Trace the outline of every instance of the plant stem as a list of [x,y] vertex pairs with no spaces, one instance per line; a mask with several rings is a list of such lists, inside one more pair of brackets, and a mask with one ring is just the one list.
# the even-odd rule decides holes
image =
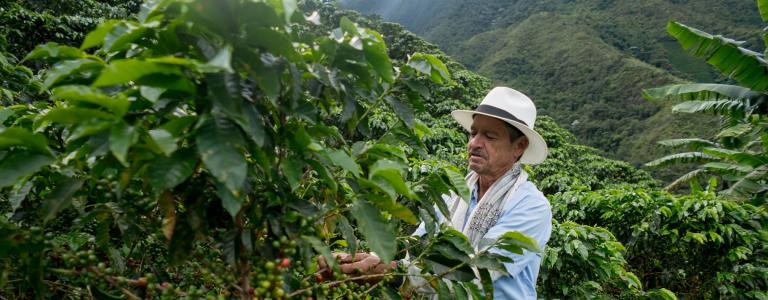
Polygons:
[[[390,275],[397,276],[408,276],[408,273],[388,273],[384,274],[372,274],[362,275],[354,277],[349,277],[344,279],[323,283],[319,286],[325,286],[332,287],[346,282],[362,280],[373,279],[379,278]],[[302,294],[306,291],[316,287],[308,287],[301,289],[297,290],[287,295],[287,299],[288,298],[294,297]]]

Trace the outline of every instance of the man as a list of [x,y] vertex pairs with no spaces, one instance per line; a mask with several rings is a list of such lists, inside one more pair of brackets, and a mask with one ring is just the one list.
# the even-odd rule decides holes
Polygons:
[[[509,231],[518,231],[534,238],[542,249],[551,235],[551,209],[548,201],[540,191],[529,181],[527,173],[521,168],[521,164],[536,164],[542,162],[547,154],[547,145],[541,136],[533,130],[536,112],[533,102],[525,95],[513,89],[505,87],[496,87],[488,93],[476,110],[456,110],[451,114],[470,134],[467,150],[470,173],[465,177],[472,193],[470,201],[464,201],[455,195],[446,200],[451,212],[449,219],[441,217],[441,221],[464,233],[475,248],[480,247],[482,242],[495,239]],[[513,258],[514,262],[505,264],[509,276],[498,276],[494,278],[494,299],[536,299],[537,295],[535,288],[542,255],[526,251],[520,255],[496,249],[490,251]],[[379,274],[389,271],[396,264],[382,264],[376,255],[364,254],[355,255],[354,262],[350,256],[341,257],[341,271],[347,273],[359,271],[369,274]],[[413,235],[423,235],[425,231],[423,223]]]

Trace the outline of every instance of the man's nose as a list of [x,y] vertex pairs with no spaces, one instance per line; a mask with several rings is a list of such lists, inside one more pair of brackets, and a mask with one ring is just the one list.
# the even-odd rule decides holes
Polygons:
[[476,149],[481,146],[481,141],[479,137],[481,135],[477,135],[473,136],[470,136],[468,144],[468,147],[470,151]]

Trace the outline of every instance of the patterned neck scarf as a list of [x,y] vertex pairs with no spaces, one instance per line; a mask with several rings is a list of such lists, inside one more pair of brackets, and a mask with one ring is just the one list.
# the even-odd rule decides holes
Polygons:
[[[505,200],[517,187],[521,183],[527,180],[527,175],[522,169],[520,163],[515,163],[511,169],[489,187],[481,199],[478,199],[477,206],[467,219],[468,226],[465,226],[464,221],[468,207],[467,201],[462,200],[456,195],[451,210],[451,223],[454,228],[459,229],[464,228],[463,232],[468,238],[471,244],[476,247],[479,247],[483,236],[487,233],[489,229],[495,225],[502,210]],[[466,178],[468,186],[472,187],[476,185],[479,179],[479,175],[474,172],[470,172]]]

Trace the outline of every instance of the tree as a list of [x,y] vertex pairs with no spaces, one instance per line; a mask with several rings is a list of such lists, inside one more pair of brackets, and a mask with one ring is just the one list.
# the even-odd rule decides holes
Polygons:
[[[716,84],[681,84],[645,90],[643,95],[648,99],[656,100],[660,99],[682,101],[673,107],[673,111],[689,113],[709,112],[723,117],[723,127],[713,140],[695,138],[660,141],[662,145],[677,147],[688,147],[694,151],[669,155],[648,163],[647,166],[660,166],[682,162],[693,162],[701,164],[698,168],[682,176],[667,187],[672,188],[682,183],[692,182],[707,175],[718,175],[730,184],[723,194],[739,199],[750,199],[757,203],[763,203],[767,186],[768,162],[768,133],[766,129],[766,115],[768,111],[768,67],[763,54],[740,47],[741,43],[721,36],[715,36],[676,22],[670,22],[667,28],[669,33],[679,41],[682,46],[696,56],[704,58],[722,74],[735,80],[738,85]],[[758,6],[762,19],[768,22],[768,1],[759,0]]]

